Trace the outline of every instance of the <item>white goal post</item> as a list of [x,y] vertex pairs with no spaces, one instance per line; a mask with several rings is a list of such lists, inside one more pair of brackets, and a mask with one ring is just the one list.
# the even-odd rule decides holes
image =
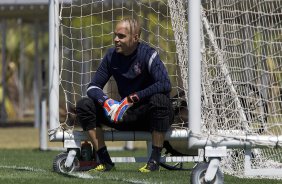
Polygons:
[[[203,148],[207,146],[219,147],[223,146],[227,148],[227,156],[222,159],[222,167],[224,172],[242,177],[246,175],[275,175],[282,178],[281,150],[282,130],[282,7],[282,1],[278,0],[204,0],[195,2],[195,0],[135,0],[131,1],[121,0],[67,0],[61,4],[59,15],[55,15],[54,19],[58,19],[60,30],[55,26],[49,29],[60,34],[60,61],[56,51],[51,52],[50,63],[50,96],[49,100],[50,116],[50,129],[54,131],[59,125],[73,125],[75,115],[73,111],[77,101],[86,95],[86,88],[98,65],[108,48],[113,46],[113,30],[116,23],[123,17],[131,17],[138,18],[142,24],[141,40],[153,46],[159,53],[161,58],[168,70],[172,85],[172,91],[171,96],[177,116],[173,125],[173,131],[188,131],[189,147],[181,148],[187,151],[192,148]],[[118,98],[115,82],[111,80],[103,90],[111,97]],[[66,116],[60,123],[57,108],[60,103]],[[57,83],[51,83],[55,75],[59,75],[60,91],[56,87]],[[51,138],[56,140],[56,136],[52,133]],[[189,115],[186,109],[188,103]],[[54,49],[51,44],[50,50]],[[181,141],[184,134],[180,137]]]

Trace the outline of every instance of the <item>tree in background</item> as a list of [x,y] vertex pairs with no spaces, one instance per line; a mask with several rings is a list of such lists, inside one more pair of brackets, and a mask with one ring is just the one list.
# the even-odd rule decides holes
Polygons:
[[[34,108],[34,96],[33,87],[34,71],[35,55],[35,51],[34,24],[29,22],[29,23],[22,22],[21,20],[12,19],[7,21],[6,40],[6,74],[5,78],[6,84],[6,93],[5,104],[7,115],[8,120],[18,120],[25,117],[21,117],[21,114],[33,114]],[[39,59],[48,57],[48,32],[39,30]],[[0,103],[2,103],[2,96],[3,88],[1,83],[0,88]],[[0,68],[0,72],[1,80],[2,82],[2,69],[3,65],[1,63]],[[2,49],[2,45],[3,41],[1,36],[0,41],[0,50]],[[2,54],[0,51],[0,58],[2,58]],[[44,23],[42,27],[42,30],[44,27]],[[43,50],[45,51],[43,54]]]

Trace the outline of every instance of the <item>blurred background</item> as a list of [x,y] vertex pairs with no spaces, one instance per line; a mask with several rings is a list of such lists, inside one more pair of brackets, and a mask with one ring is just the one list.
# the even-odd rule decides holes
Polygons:
[[39,148],[39,131],[40,103],[48,83],[48,53],[48,0],[1,0],[0,3],[0,56],[1,59],[0,72],[0,148],[24,148],[26,147]]
[[0,96],[1,109],[0,120],[1,126],[8,126],[13,124],[22,125],[33,125],[38,128],[38,122],[34,122],[35,116],[35,109],[39,109],[39,104],[42,94],[48,85],[47,69],[48,65],[48,0],[40,0],[36,1],[28,0],[15,1],[9,0],[2,0],[0,3],[1,31],[0,46],[1,50],[0,54],[1,60],[0,71],[1,75]]
[[[48,99],[49,47],[49,22],[48,18],[49,10],[49,0],[0,0],[0,57],[1,61],[0,70],[0,148],[23,148],[28,147],[36,148],[40,147],[40,128],[42,121],[42,108],[46,108],[47,112],[43,112],[46,117],[48,122]],[[59,111],[61,123],[63,122],[67,112],[65,104],[64,94],[60,94],[60,100]],[[62,143],[49,143],[48,138],[42,141],[48,142],[48,148],[51,145],[62,147]],[[47,101],[46,107],[42,105],[42,101]],[[139,145],[143,146],[143,143],[135,143]],[[130,147],[132,147],[132,143],[129,143]],[[59,0],[60,4],[63,0]]]

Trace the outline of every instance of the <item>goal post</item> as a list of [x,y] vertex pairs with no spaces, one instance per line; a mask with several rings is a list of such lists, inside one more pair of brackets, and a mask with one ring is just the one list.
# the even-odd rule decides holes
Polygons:
[[[57,101],[66,116],[60,123],[56,118],[57,123],[73,126],[75,113],[73,109],[79,99],[86,96],[86,89],[99,64],[107,49],[113,46],[113,32],[116,22],[125,17],[133,17],[139,19],[142,24],[141,40],[149,44],[157,50],[168,71],[172,86],[171,98],[176,112],[175,122],[172,126],[173,130],[189,130],[189,146],[181,149],[188,152],[190,148],[203,148],[207,146],[227,146],[227,156],[222,159],[222,165],[224,172],[242,177],[246,174],[244,169],[260,171],[258,175],[263,175],[266,168],[270,167],[276,169],[275,174],[280,172],[282,130],[282,74],[281,70],[282,62],[282,0],[208,0],[197,1],[187,0],[151,0],[131,1],[121,0],[117,1],[109,0],[74,0],[65,1],[61,5],[59,17],[60,21],[60,61],[59,72],[60,89]],[[113,98],[118,98],[115,82],[111,79],[105,87],[104,92]],[[275,170],[267,170],[269,175]]]
[[[188,68],[189,76],[188,80],[189,88],[188,86],[189,93],[188,97],[189,103],[188,102],[189,116],[189,126],[190,130],[194,133],[201,133],[201,123],[200,125],[201,119],[201,49],[201,41],[200,43],[201,37],[200,31],[201,19],[201,1],[188,1],[188,10],[189,14],[188,19],[188,38],[189,36],[188,43]],[[189,144],[193,142],[193,136],[189,140]]]
[[49,93],[48,91],[49,97],[49,128],[52,129],[58,127],[59,119],[59,65],[59,28],[59,0],[49,0]]

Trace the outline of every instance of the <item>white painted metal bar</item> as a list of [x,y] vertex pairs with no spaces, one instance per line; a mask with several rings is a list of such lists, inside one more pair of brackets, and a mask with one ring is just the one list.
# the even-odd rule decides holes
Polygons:
[[45,98],[41,100],[41,114],[40,131],[40,150],[46,150],[48,149],[47,142],[47,118],[46,114],[47,110],[46,109],[47,105],[46,98]]
[[59,5],[58,0],[49,0],[49,94],[49,119],[50,129],[52,129],[59,126]]
[[[282,141],[282,136],[257,136],[247,135],[245,136],[239,136],[229,137],[228,139],[224,138],[210,139],[209,137],[205,137],[197,138],[195,136],[191,136],[198,140],[192,146],[196,148],[200,148],[206,146],[225,146],[228,148],[242,148],[259,147],[274,146],[278,146]],[[128,140],[137,141],[151,141],[151,132],[117,131],[107,131],[104,133],[106,141],[124,141]],[[65,131],[54,131],[53,133],[49,133],[49,140],[52,142],[62,142],[65,140],[74,140],[79,142],[85,140],[90,140],[86,132],[80,131],[71,131],[73,132]],[[166,135],[166,140],[186,140],[191,137],[190,130],[170,130]],[[256,144],[256,142],[262,142],[262,144]]]
[[0,5],[24,5],[37,4],[41,5],[43,4],[47,4],[48,1],[46,0],[1,0]]
[[[194,148],[201,148],[207,146],[217,147],[225,146],[228,148],[246,148],[257,147],[276,146],[281,146],[282,140],[282,136],[278,136],[246,135],[239,135],[231,137],[216,137],[211,138],[202,136],[203,137],[198,137],[194,135],[187,129],[174,129],[176,130],[171,130],[167,132],[166,136],[166,140],[174,140],[185,141],[193,137],[195,142],[191,146]],[[136,141],[151,141],[151,132],[127,131],[105,131],[104,135],[106,141],[129,141],[127,140]],[[86,140],[90,140],[88,136],[87,132],[79,131],[65,131],[58,129],[53,131],[49,132],[49,140],[52,142],[62,142],[66,140],[78,142]]]
[[245,176],[264,176],[281,177],[282,168],[260,168],[258,169],[252,168],[252,163],[251,159],[252,155],[252,151],[250,149],[246,149],[245,151],[245,155],[244,172]]
[[39,21],[37,20],[36,19],[33,25],[34,29],[34,31],[33,32],[35,49],[34,52],[34,69],[33,73],[34,77],[33,79],[34,103],[34,126],[35,128],[39,128],[40,120],[40,81],[40,72],[39,55]]
[[[198,162],[203,161],[203,157],[199,156],[175,156],[171,157],[170,156],[166,157],[162,157],[161,159],[161,162]],[[143,162],[147,162],[148,160],[148,158],[146,157],[112,157],[112,161],[116,163],[128,163]]]
[[[126,141],[130,140],[135,141],[147,141],[145,140],[151,141],[151,134],[150,132],[128,131],[105,131],[104,136],[106,141]],[[51,133],[49,133],[49,140],[52,142],[61,142],[65,140],[73,140],[78,141],[89,140],[89,138],[87,134],[87,132],[79,131],[73,131],[71,132],[58,130]],[[181,140],[187,140],[187,138],[189,134],[189,130],[188,130],[182,129],[184,130],[172,130],[166,133],[166,139]]]
[[42,83],[41,100],[41,113],[40,130],[40,150],[46,150],[48,149],[47,138],[47,101],[46,97],[47,93],[46,88],[46,76],[45,63],[44,61],[46,60],[42,60],[41,64],[41,68],[42,76],[41,74]]
[[[188,75],[189,73],[188,82],[188,87],[189,93],[188,97],[189,121],[189,128],[192,132],[197,134],[201,132],[201,60],[200,27],[201,21],[200,17],[201,13],[200,10],[201,0],[188,0],[188,39],[188,56],[189,60],[188,63],[188,70],[189,68]],[[192,136],[189,141],[194,142]]]

